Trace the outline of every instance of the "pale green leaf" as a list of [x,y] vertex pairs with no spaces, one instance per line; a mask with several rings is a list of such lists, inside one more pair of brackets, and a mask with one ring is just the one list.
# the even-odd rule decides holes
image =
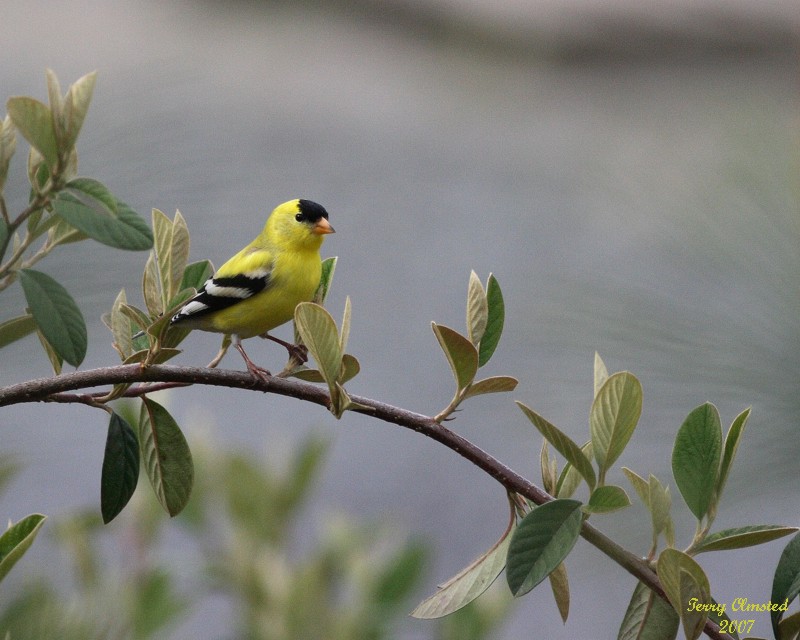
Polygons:
[[41,345],[45,352],[45,354],[51,364],[53,371],[55,375],[60,375],[62,371],[64,361],[62,357],[57,353],[38,327],[37,328],[36,335]]
[[506,572],[509,588],[514,596],[518,597],[530,591],[545,579],[568,555],[579,538],[583,516],[580,502],[572,500],[564,500],[558,499],[537,507],[525,516],[514,531],[508,551]]
[[626,467],[622,467],[622,471],[629,481],[644,505],[650,509],[650,486],[647,481],[632,470]]
[[734,460],[750,414],[750,408],[747,408],[736,417],[732,423],[729,429],[725,439],[719,474],[715,491],[717,501],[721,498],[730,470]]
[[518,380],[510,376],[492,376],[471,383],[464,394],[463,399],[479,395],[493,393],[514,391],[518,384]]
[[642,388],[637,378],[628,372],[620,372],[609,377],[602,385],[593,401],[590,414],[590,427],[594,456],[598,463],[601,478],[620,456],[632,436],[641,413],[642,405]]
[[139,424],[139,439],[143,464],[158,500],[170,516],[175,516],[185,507],[189,499],[193,483],[193,462],[187,442],[176,422],[164,407],[146,397],[143,401]]
[[18,274],[29,309],[40,331],[54,350],[62,359],[75,367],[79,366],[85,356],[87,347],[87,335],[86,326],[82,315],[74,300],[62,285],[44,273],[23,268]]
[[322,261],[321,279],[312,301],[320,305],[323,305],[326,299],[332,283],[338,258],[339,257],[331,257]]
[[52,171],[58,166],[58,154],[53,122],[52,113],[47,106],[31,97],[21,96],[9,98],[7,105],[8,114],[19,132],[40,155]]
[[131,426],[117,413],[111,413],[101,475],[101,510],[103,521],[107,524],[119,514],[131,498],[137,486],[140,465],[138,440]]
[[584,510],[588,513],[608,513],[628,507],[631,503],[627,494],[621,487],[614,485],[603,485],[595,488],[590,495],[589,502],[584,506]]
[[708,535],[697,545],[692,550],[696,553],[711,551],[740,549],[765,543],[795,533],[799,528],[794,527],[775,525],[754,525],[727,529]]
[[688,606],[692,598],[697,598],[698,603],[710,603],[710,586],[707,578],[700,565],[687,554],[676,549],[669,548],[662,551],[657,562],[657,573],[663,588],[671,603],[681,618],[687,640],[694,640],[701,634],[708,613]]
[[652,473],[649,477],[649,499],[653,530],[656,537],[663,531],[667,531],[667,542],[671,547],[671,534],[668,532],[672,529],[671,510],[671,494],[668,486],[663,485]]
[[40,514],[31,514],[9,527],[0,537],[0,581],[4,578],[16,563],[30,547],[35,539],[46,517]]
[[578,445],[556,427],[521,402],[516,401],[516,403],[531,422],[553,446],[573,466],[589,485],[590,489],[594,489],[596,482],[596,476],[590,461]]
[[304,302],[299,304],[295,310],[295,323],[301,337],[317,364],[320,372],[325,379],[333,395],[333,388],[338,378],[342,364],[342,355],[339,344],[339,337],[335,322],[329,313],[322,307],[313,303]]
[[[10,116],[7,115],[0,123],[0,192],[2,192],[7,178],[10,162],[16,149],[16,140],[15,129],[11,120]],[[5,227],[5,222],[0,220],[0,246],[2,246],[4,239],[2,232]]]
[[158,265],[157,266],[155,254],[151,251],[145,265],[142,284],[144,301],[148,311],[152,317],[158,317],[163,313],[165,305],[162,299]]
[[52,115],[55,136],[59,149],[65,149],[64,140],[64,100],[61,91],[60,84],[56,75],[49,67],[45,71],[49,105]]
[[473,345],[477,348],[484,334],[487,325],[488,317],[488,303],[485,291],[481,282],[474,270],[470,274],[467,299],[466,318],[467,334]]
[[168,267],[169,285],[167,299],[171,301],[180,291],[183,276],[187,265],[190,248],[190,238],[188,228],[185,220],[180,211],[176,211],[172,226],[170,258]]
[[478,368],[478,353],[475,347],[468,339],[449,327],[432,323],[432,329],[448,361],[456,381],[459,391],[465,388],[473,381]]
[[512,510],[512,518],[506,530],[498,541],[487,551],[456,575],[440,586],[436,593],[427,598],[414,609],[410,615],[415,618],[426,619],[439,618],[450,614],[465,606],[486,591],[504,569],[514,523],[514,516]]
[[672,468],[675,481],[686,504],[698,520],[702,519],[707,513],[712,504],[716,489],[721,453],[721,426],[718,412],[714,405],[707,403],[695,409],[687,416],[676,437],[672,457]]
[[502,293],[499,284],[494,275],[490,274],[487,281],[486,294],[488,309],[486,326],[479,347],[479,366],[482,367],[487,363],[494,353],[499,342],[503,330],[505,314],[504,302]]
[[110,315],[110,326],[116,347],[123,359],[127,358],[133,351],[131,323],[129,316],[122,311],[122,306],[127,304],[126,294],[124,289],[122,289],[115,300]]
[[566,565],[562,562],[548,576],[556,604],[563,623],[567,623],[570,605],[570,592]]
[[37,325],[32,315],[28,314],[16,317],[0,323],[0,349],[36,331]]
[[679,629],[680,619],[674,608],[657,595],[642,582],[637,583],[624,616],[616,640],[675,640]]
[[593,397],[596,397],[600,389],[608,378],[609,374],[605,364],[597,351],[595,352],[594,361],[594,373],[593,377],[594,381],[594,392]]
[[340,349],[343,354],[345,353],[350,334],[351,318],[351,303],[350,298],[348,295],[345,300],[343,316],[340,331]]
[[96,83],[96,72],[91,72],[80,78],[71,85],[64,100],[63,109],[63,119],[65,127],[65,136],[64,143],[67,149],[73,146],[76,142],[86,116]]
[[540,454],[540,469],[544,491],[551,495],[556,496],[557,478],[557,465],[555,460],[551,461],[549,454],[549,444],[547,440],[543,438]]

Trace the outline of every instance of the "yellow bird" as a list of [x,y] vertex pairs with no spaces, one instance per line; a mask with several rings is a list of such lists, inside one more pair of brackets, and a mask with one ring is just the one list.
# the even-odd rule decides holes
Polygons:
[[291,320],[298,303],[312,300],[321,278],[321,260],[319,251],[325,235],[335,231],[328,221],[328,212],[320,205],[307,199],[295,199],[277,206],[269,217],[261,233],[249,244],[220,267],[195,295],[171,318],[171,325],[230,335],[232,343],[241,354],[251,374],[261,379],[267,372],[253,363],[242,348],[241,340],[256,336],[270,339],[284,346],[291,354],[298,355],[296,346],[269,335],[269,331]]

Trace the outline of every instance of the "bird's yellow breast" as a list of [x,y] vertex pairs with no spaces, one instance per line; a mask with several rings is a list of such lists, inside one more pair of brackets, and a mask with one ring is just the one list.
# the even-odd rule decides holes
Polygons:
[[234,333],[244,339],[265,333],[287,322],[293,318],[295,308],[301,302],[311,301],[319,284],[321,276],[321,259],[318,251],[280,252],[275,258],[268,287],[263,291],[249,298],[211,315],[208,319],[208,330],[224,333]]

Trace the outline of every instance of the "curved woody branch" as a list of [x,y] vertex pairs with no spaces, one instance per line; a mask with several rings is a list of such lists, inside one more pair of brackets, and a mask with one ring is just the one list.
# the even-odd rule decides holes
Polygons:
[[[228,370],[167,365],[152,365],[145,368],[136,363],[63,374],[55,377],[32,380],[0,389],[0,407],[15,404],[35,402],[49,402],[93,404],[95,399],[104,396],[105,392],[76,394],[71,392],[112,384],[128,383],[134,385],[125,392],[124,397],[136,397],[158,389],[197,384],[235,388],[287,396],[330,408],[330,400],[327,390],[307,382],[275,377],[257,380],[248,373]],[[521,495],[539,505],[554,499],[550,495],[468,440],[428,416],[356,395],[349,395],[356,405],[352,410],[414,431],[439,442],[481,469],[497,481],[507,490]],[[609,557],[666,601],[666,596],[657,576],[645,560],[626,550],[587,522],[583,522],[581,536]],[[726,640],[731,637],[720,632],[717,626],[708,619],[704,629],[705,635],[716,640]]]

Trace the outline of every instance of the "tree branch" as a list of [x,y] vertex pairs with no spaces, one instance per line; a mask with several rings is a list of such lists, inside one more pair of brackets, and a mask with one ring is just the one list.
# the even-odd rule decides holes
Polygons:
[[[0,389],[0,407],[14,404],[36,402],[52,402],[92,404],[95,398],[106,394],[76,394],[68,392],[121,383],[135,384],[123,394],[129,397],[160,389],[189,384],[199,384],[252,390],[292,397],[330,408],[330,397],[324,388],[303,381],[274,377],[259,381],[246,372],[206,368],[153,365],[144,368],[137,363],[76,372],[20,383]],[[474,444],[430,417],[364,397],[351,395],[351,399],[360,406],[353,410],[384,421],[413,430],[442,444],[481,469],[510,491],[515,492],[540,505],[552,500],[551,496]],[[663,599],[668,601],[657,576],[645,560],[626,550],[587,522],[583,522],[581,534],[583,538],[613,560]],[[717,625],[707,619],[704,631],[707,636],[716,640],[730,640],[730,636],[720,633]],[[160,383],[152,386],[140,383]]]

